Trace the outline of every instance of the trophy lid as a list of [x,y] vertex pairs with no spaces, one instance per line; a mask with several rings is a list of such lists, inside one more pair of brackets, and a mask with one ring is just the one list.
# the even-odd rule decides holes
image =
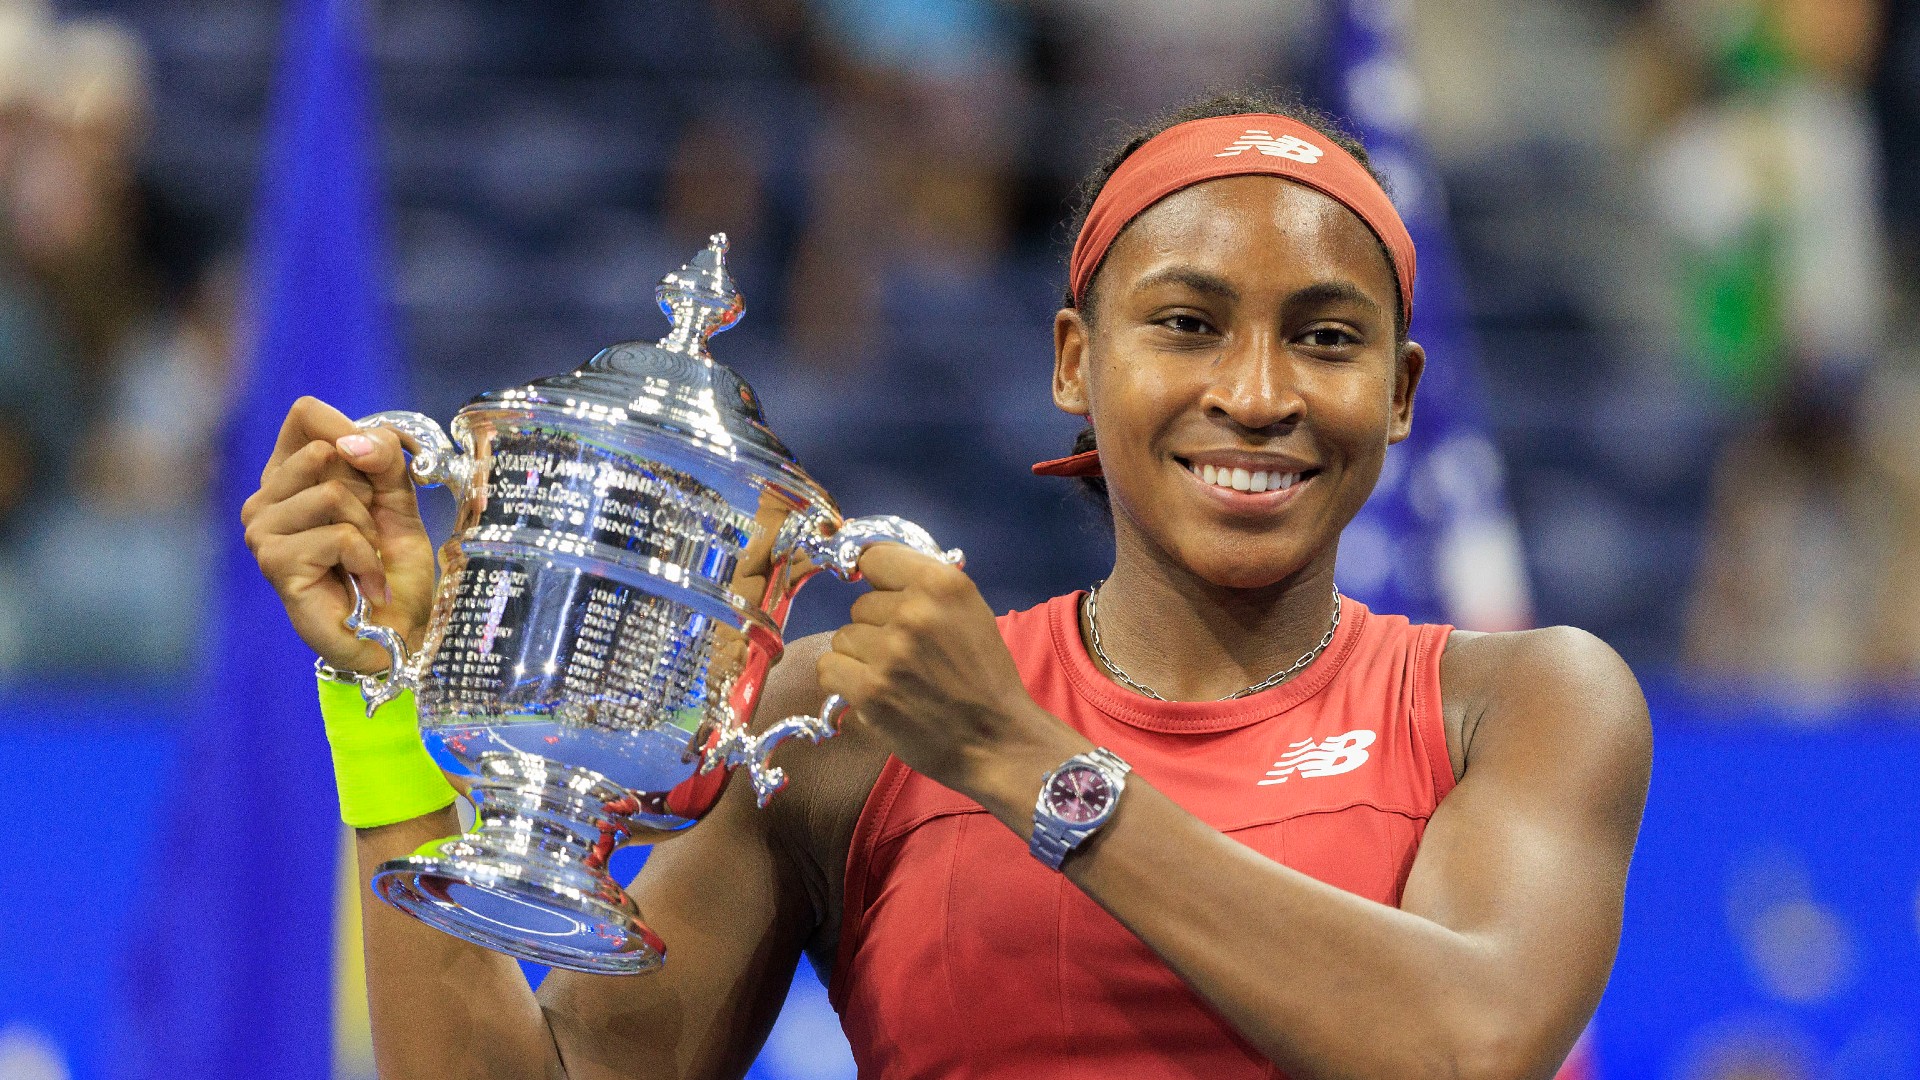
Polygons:
[[628,342],[608,347],[573,372],[539,379],[523,386],[485,393],[473,399],[466,408],[546,406],[557,408],[583,421],[613,428],[665,434],[733,461],[745,456],[776,468],[797,466],[791,453],[766,424],[759,400],[747,383],[708,352],[708,339],[737,322],[745,307],[726,265],[727,236],[719,232],[687,264],[667,275],[656,289],[656,301],[673,322],[670,331],[656,343]]

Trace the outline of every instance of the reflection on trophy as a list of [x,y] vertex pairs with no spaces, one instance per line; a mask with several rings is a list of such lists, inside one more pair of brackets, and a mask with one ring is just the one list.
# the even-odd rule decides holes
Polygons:
[[475,827],[381,866],[373,886],[386,901],[460,938],[556,967],[612,974],[647,972],[663,962],[665,947],[606,868],[609,853],[626,842],[653,842],[697,821],[715,804],[733,768],[744,766],[762,807],[786,782],[767,755],[786,738],[832,736],[842,703],[830,697],[817,715],[781,719],[754,737],[746,729],[767,672],[783,649],[782,631],[796,589],[822,567],[853,581],[861,550],[891,540],[958,564],[959,551],[942,552],[922,528],[891,516],[847,520],[768,428],[751,388],[708,354],[707,339],[739,319],[743,306],[725,267],[726,238],[719,234],[690,263],[663,279],[656,296],[674,326],[658,343],[613,345],[572,373],[481,395],[457,412],[449,435],[420,413],[385,412],[359,422],[394,427],[410,445],[412,475],[420,485],[446,484],[458,501],[457,525],[440,553],[442,572],[422,650],[410,657],[396,632],[367,622],[362,596],[348,625],[392,655],[390,676],[361,680],[370,709],[408,688],[416,691],[422,729],[474,772]]

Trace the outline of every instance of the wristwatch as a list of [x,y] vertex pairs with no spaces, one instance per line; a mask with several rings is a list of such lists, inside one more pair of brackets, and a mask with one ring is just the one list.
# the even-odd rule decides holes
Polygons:
[[1112,818],[1131,766],[1104,746],[1068,759],[1044,778],[1036,803],[1030,852],[1050,869],[1059,870],[1066,856]]

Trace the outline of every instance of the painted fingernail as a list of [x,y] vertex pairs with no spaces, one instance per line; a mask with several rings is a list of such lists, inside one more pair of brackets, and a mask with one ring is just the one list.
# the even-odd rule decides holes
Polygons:
[[351,457],[361,457],[371,454],[375,448],[375,443],[369,436],[362,434],[352,434],[339,439],[336,444],[341,451]]
[[390,606],[393,601],[393,596],[390,585],[383,586],[384,600],[384,604]]

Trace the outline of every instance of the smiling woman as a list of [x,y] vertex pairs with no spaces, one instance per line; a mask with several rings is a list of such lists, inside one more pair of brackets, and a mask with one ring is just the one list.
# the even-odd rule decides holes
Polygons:
[[[1596,1004],[1618,937],[1621,895],[1649,767],[1646,710],[1631,676],[1605,646],[1574,630],[1479,636],[1375,614],[1340,595],[1331,580],[1341,532],[1374,489],[1387,446],[1408,436],[1425,352],[1408,338],[1416,263],[1410,239],[1359,147],[1311,111],[1236,97],[1201,103],[1129,142],[1089,183],[1055,336],[1055,404],[1090,421],[1075,454],[1034,471],[1095,479],[1109,500],[1116,540],[1115,570],[1099,588],[998,620],[1024,693],[1013,692],[984,638],[967,645],[962,585],[897,561],[818,664],[822,687],[848,695],[891,752],[851,840],[832,984],[857,1055],[887,1075],[1035,1075],[1094,1060],[1126,1075],[1464,1076],[1551,1074]],[[1019,837],[1076,890],[1017,858]],[[1573,807],[1560,798],[1568,781],[1591,798]],[[949,993],[915,993],[932,970]],[[970,824],[984,812],[1015,834]]]
[[[1148,142],[1175,127],[1202,120],[1251,115],[1278,115],[1309,128],[1360,167],[1380,193],[1374,216],[1398,226],[1383,178],[1374,170],[1365,147],[1332,118],[1292,97],[1253,93],[1235,93],[1208,98],[1173,111],[1114,147],[1078,187],[1068,225],[1075,241],[1070,279],[1061,307],[1078,311],[1090,321],[1094,316],[1095,289],[1106,253],[1119,229],[1109,226],[1097,243],[1089,242],[1087,224],[1098,200],[1117,171]],[[1104,502],[1107,488],[1097,469],[1084,467],[1096,445],[1095,429],[1089,424],[1076,439],[1072,456],[1036,466],[1035,471],[1053,475],[1079,475],[1094,497]],[[1396,337],[1405,339],[1411,310],[1411,262],[1408,264],[1409,291],[1403,293],[1397,273],[1393,286]],[[1273,151],[1269,156],[1280,157],[1293,146],[1270,139],[1267,144],[1249,143],[1244,149]],[[1168,192],[1148,185],[1145,200],[1134,206],[1129,218]],[[1381,259],[1396,265],[1377,227],[1371,226]],[[1355,179],[1346,186],[1349,191],[1366,188]],[[1410,236],[1404,246],[1409,260],[1413,257]]]
[[1333,587],[1339,536],[1375,487],[1387,447],[1409,435],[1425,352],[1407,337],[1416,268],[1412,243],[1359,148],[1305,111],[1231,98],[1202,104],[1134,140],[1095,177],[1072,257],[1067,303],[1055,317],[1055,404],[1090,421],[1078,452],[1034,471],[1103,481],[1117,542],[1113,572],[1098,588],[1000,619],[992,635],[965,578],[891,551],[870,558],[876,586],[818,662],[820,687],[849,697],[888,756],[849,841],[831,985],[857,1056],[883,1076],[1056,1075],[1085,1064],[1133,1076],[1545,1076],[1563,1059],[1597,1001],[1618,939],[1622,890],[1650,762],[1645,708],[1631,675],[1606,646],[1575,630],[1479,636],[1372,613]]
[[[824,973],[864,1077],[1542,1077],[1554,1072],[1596,1006],[1618,943],[1624,883],[1651,764],[1647,711],[1632,675],[1606,645],[1575,629],[1480,635],[1376,613],[1334,588],[1340,534],[1374,489],[1388,446],[1410,434],[1425,352],[1406,336],[1415,284],[1413,247],[1359,147],[1310,114],[1256,99],[1206,102],[1139,138],[1095,177],[1055,331],[1054,401],[1089,421],[1088,447],[1036,470],[1104,482],[1116,537],[1114,570],[1099,587],[996,619],[963,571],[892,544],[869,548],[859,566],[873,587],[834,635],[795,642],[768,679],[755,725],[810,711],[831,691],[854,706],[841,737],[784,760],[791,786],[763,812],[737,783],[699,826],[659,846],[629,892],[675,954],[661,973],[623,980],[555,972],[534,999],[509,961],[378,908],[364,922],[381,1075],[742,1076],[803,953]],[[311,607],[341,559],[336,523],[366,517],[304,494],[350,468],[373,500],[411,490],[391,431],[354,441],[346,417],[309,402],[290,415],[282,446],[306,448],[269,467],[248,514],[264,567],[293,611]],[[431,569],[408,494],[374,531],[398,612],[422,610]],[[450,831],[449,811],[358,833],[365,869]],[[350,654],[337,614],[298,623],[323,657]]]

